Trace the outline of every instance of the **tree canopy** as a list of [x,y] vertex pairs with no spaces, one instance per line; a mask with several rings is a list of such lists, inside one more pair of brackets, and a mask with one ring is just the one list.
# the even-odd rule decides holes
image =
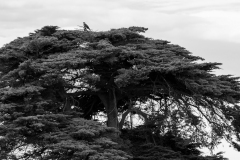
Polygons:
[[[174,135],[208,147],[216,146],[221,138],[225,138],[234,144],[237,149],[238,144],[231,139],[234,135],[239,142],[240,122],[240,109],[238,105],[240,98],[240,87],[239,78],[228,75],[215,75],[212,70],[220,68],[221,63],[205,63],[203,58],[193,55],[184,48],[164,40],[148,38],[143,35],[147,28],[141,27],[130,27],[97,32],[93,31],[71,30],[63,30],[56,26],[46,26],[25,37],[16,39],[0,49],[0,137],[1,155],[10,156],[13,151],[31,145],[31,149],[23,156],[38,159],[76,159],[80,157],[93,159],[127,159],[131,158],[131,153],[128,153],[121,140],[119,140],[120,131],[124,126],[125,119],[128,114],[140,114],[144,119],[145,125],[150,126],[153,134],[165,135],[170,132]],[[107,126],[90,120],[101,111],[107,114]]]

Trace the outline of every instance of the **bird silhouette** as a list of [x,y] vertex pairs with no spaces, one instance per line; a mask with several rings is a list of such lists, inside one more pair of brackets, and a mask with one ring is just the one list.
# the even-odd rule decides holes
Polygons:
[[83,21],[83,25],[84,31],[90,30],[91,32],[91,30],[88,25],[84,22]]

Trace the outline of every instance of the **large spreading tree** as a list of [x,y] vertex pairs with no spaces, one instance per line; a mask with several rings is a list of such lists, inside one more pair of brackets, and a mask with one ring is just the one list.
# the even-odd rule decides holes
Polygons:
[[[80,157],[94,159],[127,159],[132,157],[124,150],[124,146],[118,138],[125,123],[126,116],[133,113],[141,115],[144,119],[146,126],[151,126],[150,133],[162,135],[170,133],[188,139],[192,142],[200,142],[204,146],[212,147],[217,145],[219,139],[225,138],[238,147],[237,143],[232,140],[233,135],[239,142],[240,122],[240,109],[238,105],[240,98],[240,84],[237,77],[229,75],[214,75],[213,70],[219,68],[220,63],[205,63],[203,58],[194,56],[184,48],[164,40],[157,40],[145,37],[143,33],[148,29],[143,27],[134,27],[115,29],[108,31],[100,32],[76,30],[62,30],[55,26],[46,26],[25,37],[16,39],[0,49],[0,139],[1,155],[5,157],[14,156],[13,152],[27,146],[31,148],[22,156],[38,159],[76,159]],[[107,117],[107,127],[99,123],[90,120],[101,112],[105,113]],[[145,139],[150,142],[149,138]]]

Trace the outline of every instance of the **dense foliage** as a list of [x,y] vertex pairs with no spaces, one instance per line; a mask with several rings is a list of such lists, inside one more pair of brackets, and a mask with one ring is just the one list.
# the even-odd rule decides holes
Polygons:
[[201,156],[201,152],[197,149],[201,146],[201,143],[194,143],[189,139],[183,139],[180,135],[176,136],[170,131],[168,132],[164,135],[160,135],[159,132],[153,133],[149,131],[152,130],[152,127],[144,126],[140,126],[132,130],[123,130],[123,134],[120,136],[124,139],[128,139],[132,142],[131,151],[132,155],[133,153],[133,160],[189,160],[228,160],[222,156],[222,152],[220,152],[212,156]]
[[[18,38],[0,49],[0,143],[2,159],[14,159],[14,153],[28,147],[21,155],[23,159],[89,159],[93,160],[102,159],[131,159],[132,155],[137,156],[143,151],[158,152],[157,157],[161,159],[160,155],[168,150],[173,157],[167,157],[170,159],[180,155],[190,155],[176,149],[172,146],[172,150],[166,149],[161,139],[169,133],[173,136],[182,140],[187,140],[189,145],[193,145],[191,153],[194,152],[194,156],[201,156],[196,147],[203,146],[211,148],[217,145],[220,138],[225,138],[234,144],[238,148],[237,143],[233,142],[231,138],[234,134],[239,142],[240,122],[240,109],[237,104],[240,99],[240,87],[238,78],[227,75],[218,76],[212,73],[213,69],[218,69],[219,63],[200,63],[201,57],[194,56],[184,48],[164,40],[155,40],[141,35],[148,29],[143,27],[133,27],[116,29],[100,32],[76,30],[62,30],[55,26],[45,26],[26,37]],[[138,114],[142,116],[149,129],[150,135],[158,137],[158,142],[148,141],[144,146],[142,140],[138,152],[133,149],[131,153],[127,148],[131,146],[125,138],[124,142],[119,136],[120,130],[124,127],[125,119],[130,114]],[[107,117],[107,126],[90,120],[101,112],[105,113]],[[131,135],[129,139],[134,139]]]

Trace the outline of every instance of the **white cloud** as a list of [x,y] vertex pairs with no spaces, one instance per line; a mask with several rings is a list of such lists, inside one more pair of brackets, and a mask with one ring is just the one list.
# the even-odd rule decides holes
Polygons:
[[214,10],[210,11],[204,11],[190,15],[192,16],[201,18],[205,20],[207,22],[193,28],[193,32],[194,30],[202,34],[199,34],[201,38],[203,38],[215,40],[221,40],[240,43],[240,31],[239,27],[240,25],[240,21],[239,16],[240,18],[240,12],[238,11],[221,11]]

